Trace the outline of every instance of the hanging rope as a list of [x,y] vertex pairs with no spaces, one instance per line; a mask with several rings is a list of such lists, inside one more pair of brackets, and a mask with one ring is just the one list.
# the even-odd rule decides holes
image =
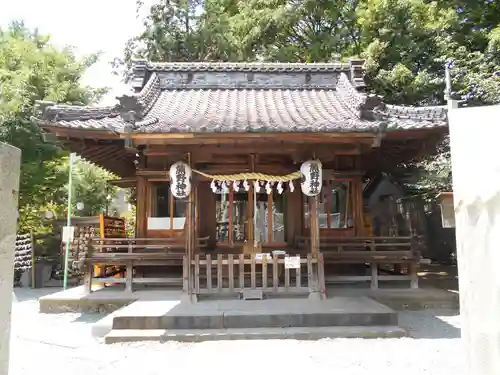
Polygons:
[[193,169],[193,172],[212,180],[219,181],[234,181],[251,180],[255,180],[275,182],[285,182],[301,178],[301,172],[299,171],[288,174],[283,176],[271,175],[253,172],[249,172],[233,174],[223,175],[215,174],[213,175],[196,170]]

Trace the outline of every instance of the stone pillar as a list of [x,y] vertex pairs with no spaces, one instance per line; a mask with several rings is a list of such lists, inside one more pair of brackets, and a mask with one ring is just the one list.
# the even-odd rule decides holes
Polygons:
[[21,153],[20,150],[11,146],[0,142],[0,200],[1,204],[0,213],[0,322],[0,374],[7,375],[9,367],[9,352],[12,296],[13,290],[13,274],[14,252],[16,233],[16,226],[18,214],[17,207]]
[[500,106],[451,109],[449,114],[456,232],[460,301],[462,324],[461,332],[466,354],[469,375],[489,375],[500,374],[500,184],[500,154],[498,144],[500,129],[498,123],[500,116]]

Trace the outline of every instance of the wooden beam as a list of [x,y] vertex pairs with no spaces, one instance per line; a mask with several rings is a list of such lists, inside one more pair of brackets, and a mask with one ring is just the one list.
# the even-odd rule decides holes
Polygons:
[[[372,139],[376,136],[373,133],[357,132],[313,133],[309,132],[304,133],[296,132],[288,133],[284,132],[280,133],[267,133],[269,132],[257,133],[240,132],[230,133],[216,133],[212,132],[210,133],[137,133],[130,135],[134,140],[155,139],[164,139],[173,140],[177,139],[184,140],[194,139],[213,140],[217,141],[222,140],[249,139],[267,139],[290,140],[312,139],[323,140],[325,141],[329,139],[343,139],[352,140],[353,138],[358,139]],[[126,137],[129,135],[120,134],[121,139]]]
[[[177,156],[190,151],[196,159],[198,161],[203,158],[209,157],[213,158],[230,155],[240,155],[248,158],[248,155],[259,153],[259,155],[296,155],[311,153],[312,149],[316,152],[322,153],[330,157],[333,155],[360,155],[364,149],[362,144],[352,143],[348,144],[344,143],[334,144],[330,143],[326,144],[318,144],[314,146],[306,144],[295,144],[274,142],[272,143],[260,143],[249,145],[237,145],[233,144],[217,145],[202,145],[195,148],[193,145],[189,146],[169,145],[171,146],[149,146],[144,151],[144,155],[151,156]],[[304,159],[307,156],[303,155]]]
[[108,183],[111,185],[119,187],[124,188],[136,187],[137,183],[137,178],[135,177],[131,177],[127,178],[123,178],[114,180],[108,180]]

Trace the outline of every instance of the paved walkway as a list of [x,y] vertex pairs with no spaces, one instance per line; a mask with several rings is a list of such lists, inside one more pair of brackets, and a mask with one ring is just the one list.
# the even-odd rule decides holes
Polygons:
[[207,374],[253,374],[259,370],[270,371],[275,368],[290,373],[308,372],[313,373],[335,373],[345,375],[355,375],[381,373],[385,375],[415,375],[419,374],[446,375],[462,375],[463,367],[458,325],[460,318],[450,311],[403,312],[400,316],[400,324],[410,329],[414,338],[370,340],[349,339],[323,340],[315,342],[302,341],[251,341],[211,342],[195,344],[168,343],[164,344],[150,343],[103,345],[92,338],[90,332],[91,323],[101,319],[101,315],[62,314],[56,315],[38,314],[37,298],[44,291],[16,290],[18,300],[13,307],[13,323],[11,353],[11,375],[36,375],[60,373],[75,375],[108,375],[115,372],[124,375],[163,375],[175,370]]

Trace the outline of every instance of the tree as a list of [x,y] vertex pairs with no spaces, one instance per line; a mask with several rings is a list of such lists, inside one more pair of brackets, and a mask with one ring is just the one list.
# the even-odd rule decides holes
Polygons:
[[[323,62],[336,61],[351,57],[363,57],[365,61],[366,79],[369,92],[380,96],[388,103],[410,105],[444,105],[444,66],[449,63],[452,68],[454,96],[473,105],[500,103],[500,2],[492,0],[273,0],[208,0],[197,2],[161,0],[151,8],[145,24],[145,32],[134,39],[134,45],[127,45],[126,61],[135,56],[162,61],[204,61],[208,60],[306,62]],[[451,187],[451,173],[448,147],[445,141],[437,154],[424,161],[420,160],[402,165],[407,172],[413,173],[413,186],[432,195],[434,190]],[[182,28],[178,25],[189,18],[189,27]],[[184,12],[174,11],[183,8]]]
[[[235,61],[240,59],[232,45],[227,20],[236,1],[232,0],[209,1],[195,0],[159,0],[154,4],[150,6],[148,14],[143,23],[144,28],[141,34],[129,40],[126,44],[123,58],[116,58],[112,65],[118,70],[124,66],[128,67],[133,58],[145,58],[152,61]],[[145,6],[142,1],[137,0],[138,12]]]
[[96,102],[106,90],[81,86],[81,78],[86,69],[95,63],[100,55],[91,55],[80,60],[76,58],[71,48],[56,49],[51,43],[50,37],[25,27],[22,22],[14,22],[4,30],[0,29],[0,140],[11,144],[22,149],[22,160],[19,202],[20,219],[19,223],[22,230],[39,226],[41,222],[41,213],[49,206],[60,200],[60,188],[67,182],[67,177],[60,167],[62,159],[67,154],[55,145],[44,143],[39,129],[30,120],[36,113],[36,100],[49,100],[61,103],[84,104]]
[[[74,199],[73,203],[74,209],[79,201],[85,205],[82,211],[74,211],[80,216],[95,216],[106,211],[109,204],[116,194],[117,188],[109,185],[108,181],[115,178],[112,174],[81,159],[78,158],[73,168],[73,175]],[[65,163],[65,169],[68,170],[70,163]]]
[[144,32],[127,45],[125,60],[138,56],[157,61],[195,61],[220,60],[243,61],[320,62],[333,61],[351,57],[365,57],[368,89],[391,103],[413,105],[444,104],[444,64],[454,60],[456,70],[454,85],[458,94],[463,95],[465,99],[488,103],[495,102],[498,78],[498,54],[500,42],[500,3],[490,0],[336,0],[211,0],[199,1],[177,0],[159,0],[150,9],[144,24]]
[[324,0],[250,0],[236,2],[238,11],[229,17],[230,28],[235,39],[234,44],[239,47],[241,55],[246,59],[254,59],[258,57],[268,61],[299,62],[325,62],[349,56],[361,54],[360,34],[356,20],[356,11],[359,1],[343,0],[336,1]]

